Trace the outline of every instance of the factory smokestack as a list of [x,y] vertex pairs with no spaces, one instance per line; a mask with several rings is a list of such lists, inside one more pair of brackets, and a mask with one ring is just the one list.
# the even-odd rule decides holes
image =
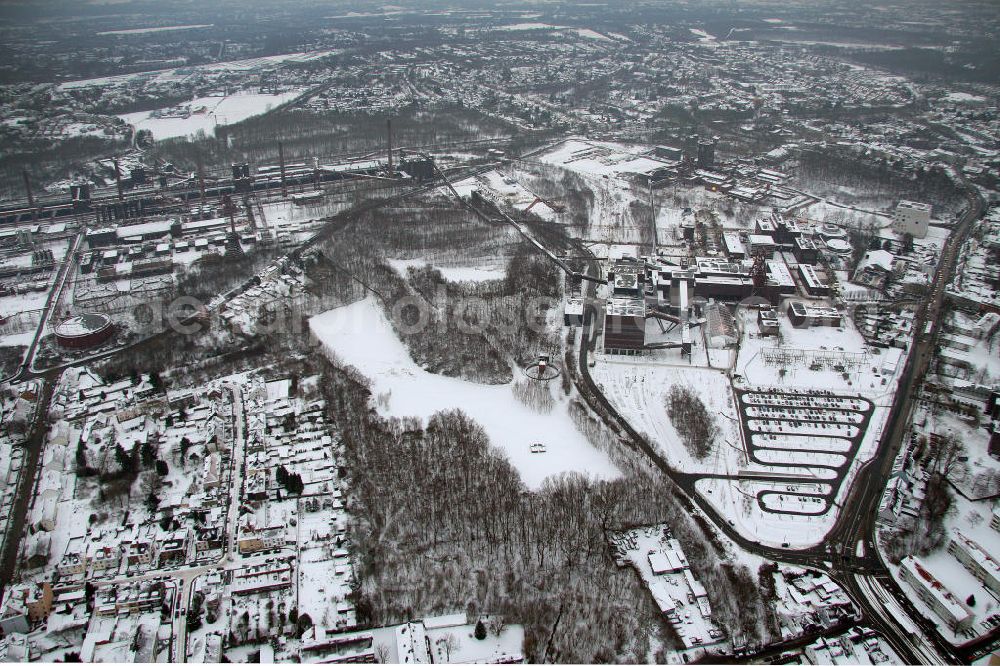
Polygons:
[[29,207],[34,208],[34,198],[29,177],[28,173],[25,168],[22,172],[24,182],[26,190]]
[[394,174],[393,163],[392,129],[391,118],[387,120],[388,149],[388,177],[392,178]]
[[121,171],[118,159],[116,157],[113,161],[115,172],[116,183],[119,202],[124,200],[124,191],[121,176]]
[[[199,159],[197,163],[197,170],[199,183],[201,204],[202,208],[202,214],[204,214],[204,208],[206,201],[204,175],[202,161]],[[200,215],[198,219],[202,219]]]
[[280,177],[282,197],[287,197],[288,195],[286,181],[286,177],[285,164],[283,152],[283,145],[280,141],[278,144]]

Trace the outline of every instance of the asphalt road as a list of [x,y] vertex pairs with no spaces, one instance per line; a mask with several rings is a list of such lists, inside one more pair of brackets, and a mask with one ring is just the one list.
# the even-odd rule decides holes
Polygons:
[[7,526],[6,537],[0,563],[0,593],[11,582],[16,571],[19,552],[27,515],[34,493],[38,464],[48,431],[47,413],[55,385],[54,379],[41,382],[34,416],[29,428],[28,435],[23,445],[24,455],[18,481],[18,486]]

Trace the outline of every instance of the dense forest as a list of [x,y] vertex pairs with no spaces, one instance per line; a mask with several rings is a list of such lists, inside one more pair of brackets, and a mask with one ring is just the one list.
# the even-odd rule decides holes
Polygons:
[[659,618],[633,571],[615,568],[607,543],[608,533],[638,525],[667,522],[681,541],[694,570],[708,588],[716,620],[735,634],[755,641],[767,632],[768,614],[749,569],[723,562],[718,546],[708,538],[668,481],[617,451],[618,465],[628,464],[626,478],[599,482],[573,474],[550,479],[539,492],[528,492],[505,457],[490,445],[481,428],[459,411],[436,414],[425,426],[413,420],[383,419],[369,409],[370,394],[353,373],[328,368],[323,385],[346,446],[353,523],[352,538],[361,578],[356,599],[366,617],[376,624],[459,608],[503,614],[508,621],[526,624],[525,652],[530,661],[608,662],[623,654],[636,663],[649,659],[650,638],[669,648],[678,646],[669,626]]
[[804,188],[820,196],[831,196],[837,201],[856,206],[873,209],[880,206],[893,205],[899,200],[905,199],[929,203],[934,206],[933,216],[937,217],[955,213],[965,205],[965,199],[957,189],[948,172],[938,167],[932,168],[907,176],[884,160],[868,161],[833,151],[808,151],[802,152],[796,175]]

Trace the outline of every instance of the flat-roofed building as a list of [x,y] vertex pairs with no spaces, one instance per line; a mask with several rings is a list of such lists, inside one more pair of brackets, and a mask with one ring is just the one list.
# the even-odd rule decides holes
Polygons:
[[898,204],[894,214],[893,225],[893,230],[902,234],[909,234],[916,238],[923,238],[927,236],[931,213],[931,208],[930,204],[902,200]]
[[780,330],[777,313],[771,308],[761,308],[758,312],[758,327],[760,335],[765,336],[774,336],[779,334]]
[[820,279],[813,265],[799,264],[798,269],[805,291],[812,296],[826,296],[831,292],[828,284]]
[[798,328],[806,328],[816,326],[838,327],[842,325],[843,315],[834,308],[823,306],[816,306],[798,301],[789,301],[787,314],[792,325]]
[[737,232],[724,232],[722,238],[727,257],[731,260],[736,261],[741,261],[747,257],[746,249]]
[[777,296],[795,294],[796,290],[795,282],[788,267],[783,261],[777,260],[767,260],[766,265],[767,290],[772,296],[771,300],[776,303],[778,300]]
[[952,594],[934,575],[929,572],[924,564],[916,556],[907,556],[900,564],[900,576],[917,594],[920,599],[953,631],[957,633],[972,626],[973,616],[968,607]]
[[645,346],[645,304],[640,299],[618,298],[612,298],[607,302],[604,326],[604,346],[605,352],[615,354],[635,354],[643,350]]
[[799,263],[813,265],[817,263],[818,259],[818,251],[816,245],[812,239],[806,238],[800,236],[793,240],[793,253]]
[[995,593],[1000,593],[1000,563],[976,542],[962,534],[955,532],[948,546],[948,552],[964,565],[966,569],[982,582],[989,589]]
[[768,235],[773,237],[777,229],[775,221],[771,218],[765,218],[761,219],[758,219],[755,224],[755,233],[759,235]]
[[755,256],[762,256],[768,259],[772,258],[777,246],[772,236],[764,234],[751,234],[748,238],[750,255]]
[[620,260],[613,263],[608,272],[609,283],[615,296],[638,297],[641,293],[645,275],[640,264],[633,260]]

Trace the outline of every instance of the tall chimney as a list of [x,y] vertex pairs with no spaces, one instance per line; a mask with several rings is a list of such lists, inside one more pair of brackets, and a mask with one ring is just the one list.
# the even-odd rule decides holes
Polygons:
[[392,178],[394,174],[393,167],[392,135],[392,131],[391,118],[387,120],[388,149],[388,177]]
[[[201,202],[201,206],[204,207],[206,203],[205,187],[204,178],[203,167],[201,159],[199,158],[197,165],[200,193]],[[199,219],[202,219],[200,215],[199,214]]]
[[27,195],[29,207],[34,209],[34,198],[28,172],[25,168],[22,173]]
[[122,181],[121,176],[121,171],[118,159],[116,157],[113,161],[115,172],[116,183],[119,202],[124,200],[124,193]]
[[286,181],[286,177],[285,164],[283,152],[283,145],[280,141],[278,144],[279,154],[279,163],[282,197],[287,197],[288,195]]
[[34,198],[28,173],[26,169],[22,169],[22,173],[27,195],[29,207],[31,208],[33,220],[37,220],[37,210],[35,207]]

